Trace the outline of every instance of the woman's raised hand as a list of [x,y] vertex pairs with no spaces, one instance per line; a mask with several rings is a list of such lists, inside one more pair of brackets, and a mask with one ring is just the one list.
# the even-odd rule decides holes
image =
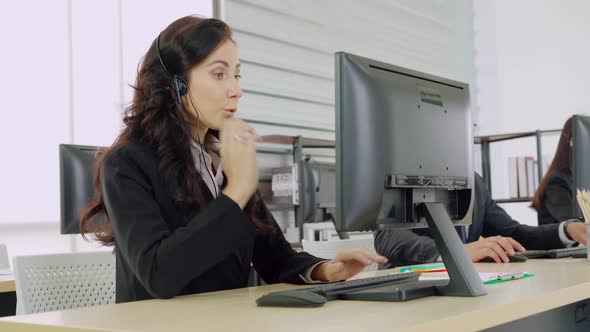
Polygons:
[[227,185],[224,190],[224,194],[234,200],[242,209],[258,187],[258,171],[256,159],[256,142],[260,140],[253,128],[243,121],[238,119],[227,119],[220,131],[220,137],[221,145],[220,154],[223,165],[223,169],[227,179]]

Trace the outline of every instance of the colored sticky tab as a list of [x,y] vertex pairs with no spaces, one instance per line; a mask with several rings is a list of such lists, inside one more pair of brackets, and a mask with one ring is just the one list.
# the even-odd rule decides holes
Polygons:
[[443,263],[439,264],[425,265],[413,266],[405,267],[400,269],[400,272],[410,272],[408,271],[425,273],[430,272],[446,272],[446,270],[445,265]]

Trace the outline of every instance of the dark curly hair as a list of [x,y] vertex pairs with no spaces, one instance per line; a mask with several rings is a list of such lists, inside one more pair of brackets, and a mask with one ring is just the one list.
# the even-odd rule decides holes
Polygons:
[[[189,214],[204,207],[207,203],[201,190],[203,181],[196,168],[190,145],[195,141],[192,130],[197,124],[197,119],[189,112],[184,111],[184,107],[178,99],[171,83],[171,75],[176,75],[187,82],[190,69],[199,64],[222,44],[227,41],[233,41],[230,28],[222,21],[215,19],[205,19],[192,16],[187,16],[174,21],[159,35],[159,51],[168,72],[164,69],[157,55],[156,39],[151,45],[139,66],[132,103],[125,109],[123,121],[125,126],[111,147],[101,152],[97,158],[94,177],[95,197],[82,212],[80,220],[81,234],[94,233],[97,239],[105,245],[116,245],[112,225],[101,199],[100,172],[106,155],[132,142],[137,142],[151,148],[159,158],[159,168],[163,177],[169,188],[169,193],[179,210]],[[261,216],[268,212],[261,203],[261,196],[257,192],[245,206],[244,211],[255,225],[259,235],[276,231],[274,227],[262,221]],[[210,133],[218,137],[218,132],[210,129]]]

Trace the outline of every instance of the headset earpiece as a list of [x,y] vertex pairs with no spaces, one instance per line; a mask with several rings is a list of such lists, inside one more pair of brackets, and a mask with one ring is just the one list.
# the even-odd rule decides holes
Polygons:
[[175,74],[173,80],[174,88],[180,96],[185,95],[188,89],[187,84],[183,78],[176,75]]

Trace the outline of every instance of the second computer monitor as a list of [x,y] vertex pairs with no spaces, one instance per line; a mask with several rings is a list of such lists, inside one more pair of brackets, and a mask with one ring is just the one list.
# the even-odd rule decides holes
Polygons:
[[60,234],[73,234],[80,233],[79,220],[80,222],[80,215],[83,210],[94,197],[94,191],[93,179],[95,167],[95,159],[100,147],[79,145],[61,144],[59,147],[60,169]]
[[[573,191],[574,202],[578,188],[579,189],[590,190],[590,116],[574,115],[572,118],[572,130],[573,140],[572,154]],[[577,203],[572,205],[576,215],[581,219],[583,216],[583,215]]]
[[358,231],[379,228],[401,228],[426,227],[425,220],[416,214],[416,205],[421,202],[442,202],[454,223],[470,224],[473,178],[471,119],[469,104],[469,85],[346,53],[340,52],[335,54],[336,76],[336,226],[339,231]]

